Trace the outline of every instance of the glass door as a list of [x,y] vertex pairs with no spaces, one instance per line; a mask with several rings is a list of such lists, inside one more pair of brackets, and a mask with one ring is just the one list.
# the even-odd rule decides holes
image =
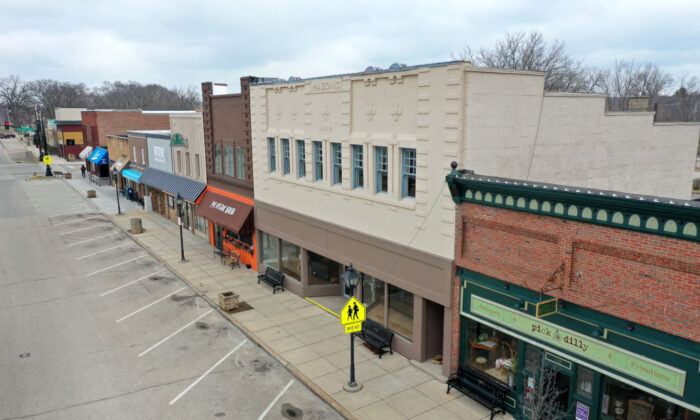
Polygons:
[[214,245],[216,248],[223,249],[223,229],[222,227],[215,224],[214,225]]

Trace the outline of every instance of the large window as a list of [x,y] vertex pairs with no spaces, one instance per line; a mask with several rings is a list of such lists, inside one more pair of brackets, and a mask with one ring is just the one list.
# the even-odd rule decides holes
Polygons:
[[305,146],[305,140],[297,140],[297,148],[298,170],[298,177],[304,178],[306,173]]
[[317,181],[323,180],[323,146],[322,142],[318,141],[313,141],[314,157],[314,176]]
[[375,192],[380,193],[387,193],[388,189],[388,151],[387,147],[375,147],[375,155],[376,181]]
[[262,259],[263,263],[268,266],[279,270],[278,242],[278,238],[263,231],[261,235],[262,243],[260,247]]
[[284,240],[281,240],[281,249],[282,271],[285,275],[296,280],[301,280],[301,248]]
[[342,184],[342,151],[340,143],[332,143],[333,180],[333,184]]
[[209,222],[205,219],[201,217],[195,215],[195,230],[203,234],[208,235],[209,231]]
[[198,179],[201,178],[200,158],[199,155],[200,154],[195,154],[195,168],[196,176]]
[[290,173],[291,169],[291,153],[290,148],[289,139],[282,139],[283,157],[283,174],[286,175]]
[[416,149],[401,149],[402,159],[402,164],[401,168],[402,174],[402,198],[408,197],[411,198],[415,198],[416,178]]
[[215,144],[214,147],[214,171],[217,175],[218,174],[222,173],[222,152],[221,145],[219,144]]
[[324,285],[337,284],[339,283],[340,269],[340,264],[337,262],[307,250],[308,258],[308,279],[309,285]]
[[[469,320],[467,324],[467,345],[464,363],[469,365],[512,387],[515,383],[515,377],[517,377],[519,340],[509,335],[478,322]],[[528,355],[526,351],[526,364],[537,369],[539,365],[539,350]],[[531,360],[527,359],[529,355]]]
[[236,147],[236,177],[239,179],[245,179],[245,158],[244,149],[241,147]]
[[363,145],[352,145],[352,154],[353,176],[353,188],[363,188],[364,182],[364,170],[363,149]]
[[185,154],[185,169],[186,167],[185,174],[188,176],[192,175],[191,174],[191,169],[190,154],[191,153],[187,152]]
[[366,317],[383,325],[385,324],[385,283],[382,281],[365,274],[362,280],[362,301],[366,308]]
[[671,419],[696,420],[700,418],[700,415],[689,410],[664,400],[658,397],[620,382],[612,378],[604,377],[602,380],[604,384],[604,393],[600,403],[601,407],[602,418],[643,419]]
[[413,326],[414,294],[392,285],[388,285],[389,317],[388,325],[390,329],[407,339],[412,340],[413,336]]
[[276,160],[275,139],[273,138],[268,138],[269,158],[269,171],[271,172],[275,172],[276,170]]
[[233,177],[235,169],[234,166],[234,155],[233,146],[224,146],[225,168],[225,175]]
[[176,154],[177,158],[177,171],[180,175],[182,172],[182,155],[180,150],[177,150]]

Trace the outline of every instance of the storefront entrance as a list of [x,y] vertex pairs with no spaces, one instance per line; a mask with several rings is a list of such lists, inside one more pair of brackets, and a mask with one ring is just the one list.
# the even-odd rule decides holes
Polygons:
[[216,248],[223,249],[223,228],[220,226],[214,223],[213,228],[213,233],[214,245]]

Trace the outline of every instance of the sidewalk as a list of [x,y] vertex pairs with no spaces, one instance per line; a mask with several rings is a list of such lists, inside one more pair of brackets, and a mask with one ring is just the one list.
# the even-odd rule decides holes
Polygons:
[[[233,314],[221,312],[253,340],[277,359],[304,383],[347,418],[388,420],[393,419],[476,419],[489,418],[490,412],[484,407],[455,390],[446,395],[446,385],[417,367],[399,354],[386,354],[380,359],[363,345],[361,340],[355,339],[356,379],[364,388],[355,394],[344,391],[343,386],[349,380],[349,336],[345,335],[338,318],[311,302],[288,291],[272,294],[272,289],[265,284],[257,284],[257,273],[252,269],[226,267],[214,258],[213,250],[207,241],[187,231],[183,232],[186,263],[180,263],[179,229],[176,225],[156,214],[140,209],[120,216],[110,215],[113,221],[126,232],[130,227],[130,218],[137,217],[142,219],[143,233],[131,236],[148,251],[189,284],[214,306],[218,308],[218,293],[231,290],[240,295],[240,300],[250,305],[253,309]],[[498,419],[512,419],[511,415],[498,415]]]
[[[88,190],[95,190],[97,194],[95,198],[87,199],[100,211],[107,214],[117,214],[118,208],[117,204],[116,191],[114,186],[108,185],[99,186],[91,182],[86,178],[82,178],[79,169],[75,172],[72,172],[72,179],[64,179],[69,185],[86,198]],[[142,209],[141,205],[136,202],[127,200],[125,196],[119,195],[119,205],[122,212],[133,211]]]

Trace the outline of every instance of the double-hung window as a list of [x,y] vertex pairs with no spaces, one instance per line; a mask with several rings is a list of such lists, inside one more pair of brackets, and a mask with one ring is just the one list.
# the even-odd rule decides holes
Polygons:
[[273,138],[268,138],[269,158],[269,168],[270,172],[275,172],[276,170],[276,160],[275,139]]
[[363,188],[364,184],[364,166],[363,145],[352,145],[352,153],[353,175],[353,188]]
[[298,169],[298,177],[303,178],[305,177],[306,162],[305,157],[305,140],[297,140],[297,147]]
[[225,175],[233,177],[234,175],[234,153],[233,146],[224,146],[225,170]]
[[217,175],[218,174],[222,173],[222,148],[221,144],[215,144],[214,147],[214,171]]
[[291,163],[290,161],[291,157],[289,139],[282,139],[283,155],[283,174],[286,175],[290,173],[291,167],[290,169]]
[[402,198],[415,198],[416,188],[416,149],[401,149],[402,161],[401,167],[402,181]]
[[377,146],[375,148],[376,188],[375,192],[380,193],[388,193],[388,151],[387,147],[383,147]]
[[323,149],[321,141],[313,141],[314,157],[314,176],[316,181],[323,180]]
[[340,143],[332,143],[333,180],[333,184],[342,184],[342,152]]
[[238,179],[245,179],[245,160],[244,149],[241,147],[236,147],[236,173]]

